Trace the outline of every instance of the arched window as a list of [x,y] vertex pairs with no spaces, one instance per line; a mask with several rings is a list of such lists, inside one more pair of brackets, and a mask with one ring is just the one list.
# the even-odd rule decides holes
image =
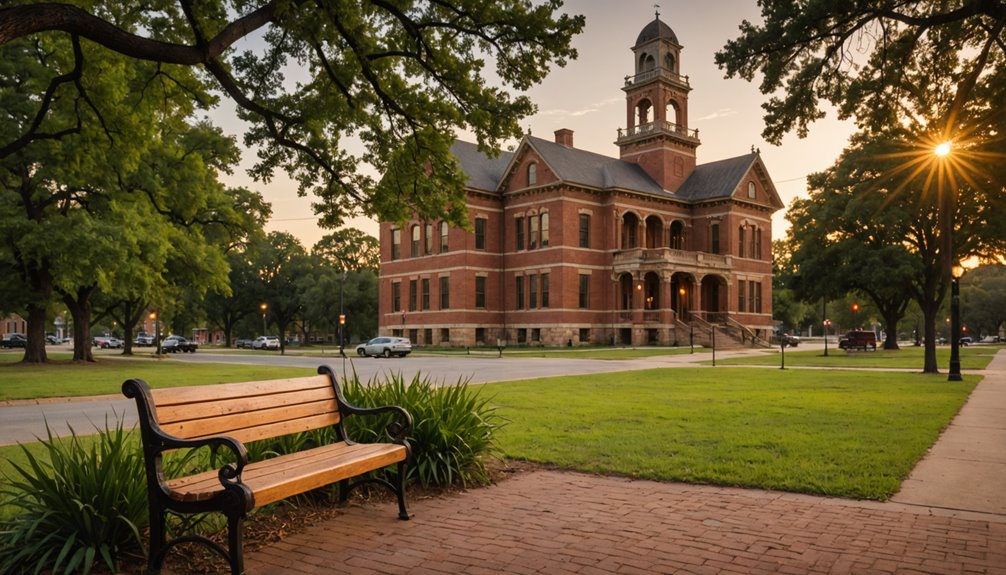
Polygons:
[[420,254],[420,227],[417,225],[413,225],[411,229],[411,257],[418,257]]
[[547,247],[549,244],[549,217],[548,212],[545,212],[540,215],[541,222],[540,229],[541,247]]
[[537,184],[537,163],[532,163],[527,166],[527,183],[529,186]]
[[751,246],[750,249],[751,250],[750,257],[753,259],[761,259],[762,255],[762,232],[761,228],[754,228],[752,232]]
[[644,53],[640,55],[639,68],[639,72],[645,72],[654,69],[655,65],[654,57],[648,54]]
[[672,99],[667,102],[665,109],[665,117],[668,121],[681,126],[682,122],[682,117],[679,105],[675,100]]
[[670,242],[669,244],[672,249],[681,250],[685,249],[685,240],[684,227],[681,221],[677,220],[671,223],[670,232]]
[[672,72],[676,72],[676,61],[674,55],[670,53],[666,53],[664,60],[664,67],[668,70]]
[[738,236],[739,240],[738,245],[738,257],[745,257],[745,226],[739,226]]
[[756,187],[754,183],[755,182],[748,182],[747,191],[747,196],[752,199],[756,198]]
[[428,222],[425,225],[424,230],[425,234],[424,241],[425,254],[429,255],[433,253],[433,224]]
[[649,111],[651,107],[651,102],[647,99],[642,99],[637,105],[637,125],[640,126],[649,123]]
[[440,223],[440,252],[443,253],[449,252],[448,251],[449,226],[445,220]]
[[401,236],[401,229],[393,229],[392,232],[392,255],[391,259],[396,260],[400,258]]

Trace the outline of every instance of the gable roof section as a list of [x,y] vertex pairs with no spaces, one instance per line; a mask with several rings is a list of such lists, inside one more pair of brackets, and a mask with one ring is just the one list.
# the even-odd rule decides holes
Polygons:
[[677,195],[692,201],[699,201],[717,198],[729,198],[748,172],[758,157],[756,153],[745,155],[703,164],[697,165],[690,176],[677,191]]
[[502,151],[497,158],[491,158],[479,150],[477,145],[459,140],[455,140],[451,147],[451,152],[458,160],[462,171],[467,177],[466,185],[471,188],[486,191],[495,191],[514,153]]
[[525,139],[549,166],[560,180],[584,185],[600,189],[623,189],[668,197],[674,197],[664,190],[637,164],[583,150],[568,147],[540,138],[529,136]]
[[[467,187],[484,191],[498,191],[508,173],[514,168],[522,147],[528,146],[548,165],[559,180],[603,190],[620,189],[672,199],[694,202],[731,197],[744,178],[758,165],[764,173],[764,167],[757,152],[699,165],[675,193],[667,192],[637,164],[588,151],[564,146],[548,140],[528,135],[522,141],[516,152],[501,152],[498,158],[491,158],[481,152],[475,144],[456,140],[451,148],[467,178]],[[772,203],[782,208],[782,203],[770,180],[766,178]]]

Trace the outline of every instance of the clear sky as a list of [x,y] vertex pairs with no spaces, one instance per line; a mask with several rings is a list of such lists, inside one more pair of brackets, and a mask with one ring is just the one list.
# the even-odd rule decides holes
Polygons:
[[[802,140],[790,134],[779,147],[770,145],[761,139],[764,95],[759,93],[757,84],[736,79],[728,80],[714,62],[714,53],[737,34],[741,20],[760,21],[756,0],[659,0],[661,19],[671,26],[683,47],[679,71],[690,77],[689,127],[699,129],[702,143],[698,150],[699,164],[748,153],[752,145],[761,148],[762,157],[785,204],[806,192],[804,176],[830,166],[844,147],[853,127],[851,122],[839,122],[833,112],[812,126],[810,135]],[[617,158],[616,130],[625,124],[624,76],[634,73],[631,49],[640,30],[654,18],[653,0],[567,0],[565,10],[586,15],[585,31],[574,40],[580,58],[564,67],[553,70],[544,83],[528,92],[540,109],[537,114],[521,123],[535,135],[550,139],[554,130],[565,127],[574,130],[574,146]],[[311,206],[312,199],[297,197],[296,185],[280,174],[269,184],[251,181],[243,170],[255,163],[254,151],[244,150],[242,169],[225,179],[232,185],[242,185],[260,191],[273,206],[273,218],[266,229],[292,232],[309,248],[328,231],[318,228]],[[212,113],[213,121],[241,140],[242,124],[234,117],[232,105],[226,104]],[[362,218],[348,223],[376,236],[377,222]],[[784,210],[775,215],[773,238],[784,236]]]

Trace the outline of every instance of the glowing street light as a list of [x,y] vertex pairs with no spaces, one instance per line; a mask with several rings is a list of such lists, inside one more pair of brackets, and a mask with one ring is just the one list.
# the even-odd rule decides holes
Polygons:
[[267,303],[261,303],[260,307],[262,314],[263,328],[262,335],[266,335],[267,328],[266,319],[266,314],[268,307]]

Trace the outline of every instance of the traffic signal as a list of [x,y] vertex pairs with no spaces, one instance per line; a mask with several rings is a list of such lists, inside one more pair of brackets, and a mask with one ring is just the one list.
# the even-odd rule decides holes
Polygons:
[[859,307],[858,303],[853,303],[852,306],[852,310],[853,312],[857,312],[859,311]]

